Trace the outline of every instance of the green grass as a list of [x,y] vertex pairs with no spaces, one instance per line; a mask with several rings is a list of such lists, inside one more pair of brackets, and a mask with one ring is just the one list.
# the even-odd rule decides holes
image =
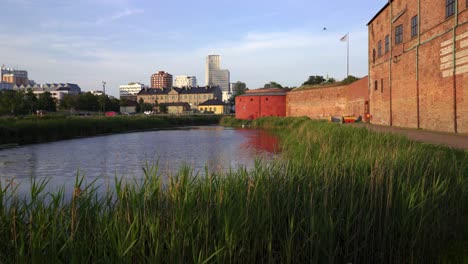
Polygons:
[[24,144],[53,141],[81,137],[93,136],[103,134],[119,133],[138,130],[145,130],[166,128],[178,126],[201,125],[218,124],[221,117],[213,115],[194,115],[192,116],[139,116],[97,117],[48,117],[4,118],[0,118],[0,144],[12,144],[10,143]]
[[207,173],[202,177],[184,166],[177,175],[168,178],[153,165],[144,169],[145,181],[139,184],[116,179],[115,190],[105,194],[97,195],[95,185],[82,185],[82,178],[77,177],[76,194],[64,193],[63,189],[51,194],[43,191],[48,181],[37,181],[32,184],[30,199],[26,200],[17,197],[14,185],[2,185],[0,191],[0,262],[142,263],[265,263],[466,263],[468,259],[468,152],[414,142],[398,136],[370,132],[364,129],[311,121],[306,118],[264,118],[252,122],[252,126],[276,128],[283,145],[283,157],[276,162],[265,164],[259,161],[251,171],[241,169],[222,174]]

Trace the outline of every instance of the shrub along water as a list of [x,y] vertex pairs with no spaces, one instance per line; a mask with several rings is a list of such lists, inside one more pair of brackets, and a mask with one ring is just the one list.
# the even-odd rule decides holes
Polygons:
[[139,130],[159,129],[177,126],[218,124],[221,117],[213,115],[193,115],[191,116],[133,116],[127,117],[123,116],[113,117],[38,117],[16,118],[0,118],[0,144],[7,144],[12,143],[25,144],[51,141],[104,134],[118,133]]
[[63,188],[54,193],[44,193],[47,180],[33,180],[29,201],[16,196],[14,182],[2,183],[0,192],[0,262],[63,262],[186,263],[231,262],[260,263],[264,262],[285,263],[418,263],[433,262],[461,263],[468,260],[467,244],[468,240],[468,152],[414,142],[398,136],[375,133],[362,129],[311,121],[305,118],[267,118],[253,121],[251,126],[277,128],[283,143],[283,159],[267,164],[258,161],[252,170],[239,169],[220,175],[208,172],[202,177],[187,167],[182,167],[178,174],[163,181],[164,173],[159,172],[157,165],[144,168],[145,182],[126,182],[116,178],[115,191],[98,195],[94,184],[82,185],[83,178],[78,177],[73,195],[64,193]]

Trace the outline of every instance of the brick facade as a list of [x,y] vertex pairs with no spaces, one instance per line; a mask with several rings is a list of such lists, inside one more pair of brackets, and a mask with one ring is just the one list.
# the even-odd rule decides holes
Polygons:
[[332,116],[360,116],[364,117],[368,109],[369,98],[368,95],[368,78],[366,77],[348,85],[343,85],[304,89],[294,90],[288,93],[287,98],[287,116],[307,116],[314,119],[328,119]]
[[[368,24],[369,36],[369,81],[371,122],[376,124],[423,129],[448,132],[468,133],[468,21],[467,0],[454,1],[458,8],[446,7],[447,1],[433,0],[422,1],[394,0],[387,4]],[[388,37],[389,49],[385,50],[385,44]],[[398,34],[402,28],[402,35]]]
[[255,90],[251,90],[246,92],[246,94],[236,97],[236,118],[240,119],[251,120],[261,117],[272,116],[286,116],[286,95],[289,90],[279,89],[259,89]]

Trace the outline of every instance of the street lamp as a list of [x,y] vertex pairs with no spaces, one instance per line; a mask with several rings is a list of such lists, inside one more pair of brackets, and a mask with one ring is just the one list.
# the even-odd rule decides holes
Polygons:
[[105,110],[106,99],[106,95],[105,90],[106,82],[104,81],[102,81],[103,89],[103,96],[104,94],[103,103],[103,110],[105,116],[106,108]]

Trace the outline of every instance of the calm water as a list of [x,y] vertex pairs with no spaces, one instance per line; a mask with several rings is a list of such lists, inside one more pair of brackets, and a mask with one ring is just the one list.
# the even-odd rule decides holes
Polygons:
[[108,187],[112,187],[115,176],[131,179],[143,179],[143,173],[142,168],[149,164],[158,164],[160,173],[167,175],[175,172],[183,165],[188,165],[196,172],[203,174],[206,167],[210,171],[226,171],[232,168],[244,167],[252,168],[256,157],[260,157],[264,159],[272,159],[278,151],[277,139],[267,132],[262,130],[232,129],[215,126],[205,126],[171,130],[167,130],[121,134],[69,140],[42,144],[29,145],[15,148],[0,150],[0,181],[4,184],[14,178],[14,183],[20,183],[20,191],[28,191],[31,179],[37,179],[46,178],[50,179],[49,189],[64,186],[68,188],[74,184],[77,173],[84,176],[87,183],[99,178],[98,183]]

